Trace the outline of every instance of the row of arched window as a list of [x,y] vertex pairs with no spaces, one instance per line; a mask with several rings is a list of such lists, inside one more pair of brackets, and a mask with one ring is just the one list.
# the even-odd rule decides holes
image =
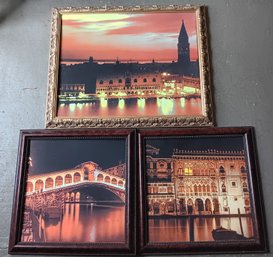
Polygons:
[[211,183],[211,185],[198,185],[196,184],[192,185],[188,185],[184,186],[184,185],[178,187],[178,192],[184,194],[186,193],[192,195],[207,195],[211,193],[217,192],[217,187],[215,183]]
[[[27,192],[33,192],[33,190],[37,191],[41,191],[45,188],[46,189],[53,188],[54,186],[54,180],[50,177],[45,180],[45,184],[44,186],[44,181],[40,179],[35,182],[35,189],[32,182],[27,182]],[[76,174],[75,172],[72,179],[72,175],[68,174],[65,175],[64,180],[62,176],[57,176],[55,179],[55,187],[61,186],[65,184],[75,183],[81,181],[81,177],[80,173],[76,172]],[[120,186],[124,186],[124,182],[121,180],[118,181],[116,178],[112,178],[112,179],[108,176],[104,177],[101,173],[97,177],[97,181],[103,181],[103,182],[111,184]]]
[[[143,78],[142,81],[143,83],[147,83],[147,78]],[[111,86],[113,84],[113,80],[109,80],[108,82]],[[101,84],[104,84],[104,80],[100,80],[99,83],[99,84],[103,85]],[[123,81],[124,80],[120,79],[119,78],[118,83],[122,83]],[[137,81],[139,80],[135,78],[133,81],[135,83],[139,82]],[[152,82],[156,82],[156,78],[152,78]],[[128,82],[126,81],[125,81],[126,83]],[[128,83],[130,83],[129,81]]]
[[61,90],[76,90],[74,91],[80,90],[78,91],[84,90],[84,86],[82,85],[77,85],[79,86],[75,85],[76,86],[70,85],[63,85],[62,87],[61,85]]
[[[186,167],[184,168],[179,168],[178,171],[178,175],[192,175],[207,176],[211,174],[211,175],[215,174],[215,171],[213,170],[199,169],[195,169]],[[225,170],[223,166],[220,166],[219,169],[219,173],[221,174],[225,174]],[[240,166],[242,167],[240,169],[241,173],[245,173],[246,171],[244,166]]]
[[122,180],[118,180],[115,178],[110,179],[110,177],[109,176],[105,176],[105,177],[101,174],[100,173],[97,177],[97,181],[100,182],[110,183],[114,185],[123,186],[124,186],[124,182]]

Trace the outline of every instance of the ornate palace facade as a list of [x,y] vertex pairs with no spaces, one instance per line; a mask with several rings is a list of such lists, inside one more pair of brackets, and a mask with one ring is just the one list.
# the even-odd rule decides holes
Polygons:
[[147,150],[146,165],[147,163],[147,179],[148,205],[149,215],[153,216],[160,215],[187,215],[238,214],[238,208],[242,214],[250,213],[250,204],[248,184],[244,152],[240,151],[218,151],[214,150],[200,151],[189,151],[174,149],[172,157],[166,158],[160,158],[155,156],[160,150],[149,146]]

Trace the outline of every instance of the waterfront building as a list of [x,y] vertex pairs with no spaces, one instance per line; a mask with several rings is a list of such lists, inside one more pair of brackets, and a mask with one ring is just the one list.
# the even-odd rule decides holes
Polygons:
[[161,74],[133,74],[129,76],[122,75],[118,76],[99,77],[96,82],[96,93],[98,97],[112,97],[116,98],[120,97],[123,98],[123,96],[140,98],[146,96],[155,96],[160,89],[161,91],[162,85],[162,79]]
[[194,94],[200,94],[200,79],[177,74],[172,74],[165,72],[161,73],[143,74],[134,75],[134,74],[123,76],[125,75],[115,76],[99,77],[96,82],[96,93],[98,97],[107,98],[142,98],[165,97],[183,97],[189,93]]
[[85,92],[85,84],[61,84],[60,86],[60,90],[59,95],[62,96],[74,96],[72,97],[79,96],[81,92],[82,93],[84,94]]
[[200,151],[190,151],[175,149],[171,157],[161,158],[163,157],[154,156],[156,153],[154,148],[152,152],[148,149],[146,160],[147,174],[147,193],[149,215],[153,216],[158,215],[197,215],[238,214],[238,210],[243,214],[249,214],[251,210],[250,207],[250,200],[246,170],[246,163],[243,151],[218,151],[214,150]]

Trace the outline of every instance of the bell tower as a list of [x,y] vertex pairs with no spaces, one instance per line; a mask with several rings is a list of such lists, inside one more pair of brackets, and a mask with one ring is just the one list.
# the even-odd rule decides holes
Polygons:
[[185,27],[184,20],[182,20],[182,24],[179,35],[178,40],[178,45],[177,43],[178,51],[178,64],[182,67],[184,68],[183,71],[189,67],[190,61],[190,47],[188,35]]

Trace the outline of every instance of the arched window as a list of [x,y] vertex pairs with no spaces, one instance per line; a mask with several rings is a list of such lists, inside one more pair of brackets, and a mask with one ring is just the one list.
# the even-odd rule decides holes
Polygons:
[[33,192],[33,183],[31,182],[27,182],[26,189],[27,194],[29,192]]
[[100,80],[99,84],[103,84],[103,80]]
[[222,186],[222,192],[226,192],[226,188],[225,184],[222,184],[221,188]]
[[211,186],[212,192],[217,192],[217,188],[215,183],[212,183]]
[[194,191],[195,195],[198,195],[198,190],[197,185],[194,185]]
[[48,188],[53,188],[53,186],[54,182],[52,178],[47,178],[45,182],[45,186],[46,190]]
[[138,81],[135,77],[134,82],[134,83],[138,83],[136,82]]
[[88,170],[85,166],[84,168],[84,180],[88,180],[89,171]]
[[220,166],[219,171],[221,173],[225,173],[225,170],[223,166]]
[[117,179],[113,178],[111,182],[111,184],[117,185]]
[[153,78],[152,81],[155,82],[156,82],[156,78]]
[[106,183],[110,183],[110,177],[108,176],[106,176],[104,180]]
[[244,166],[242,166],[241,169],[241,173],[245,173],[246,171]]
[[75,174],[74,172],[74,176],[73,181],[75,182],[79,182],[81,180],[81,176],[77,171]]
[[143,82],[146,83],[147,81],[146,77],[145,79],[144,77]]
[[61,176],[57,176],[55,180],[55,186],[57,187],[58,186],[62,186],[63,184],[63,178]]
[[103,177],[104,178],[102,174],[98,174],[97,179],[97,181],[103,181]]
[[123,181],[119,180],[118,183],[119,186],[123,186]]
[[243,185],[243,192],[248,192],[248,189],[246,181],[245,183],[244,181],[242,187]]
[[109,84],[113,84],[113,80],[109,80]]
[[68,173],[65,177],[65,184],[73,183],[72,182],[72,176],[69,174]]
[[35,184],[35,191],[42,191],[43,189],[44,182],[41,180],[37,180]]
[[121,83],[122,83],[122,79],[119,79],[118,82]]

